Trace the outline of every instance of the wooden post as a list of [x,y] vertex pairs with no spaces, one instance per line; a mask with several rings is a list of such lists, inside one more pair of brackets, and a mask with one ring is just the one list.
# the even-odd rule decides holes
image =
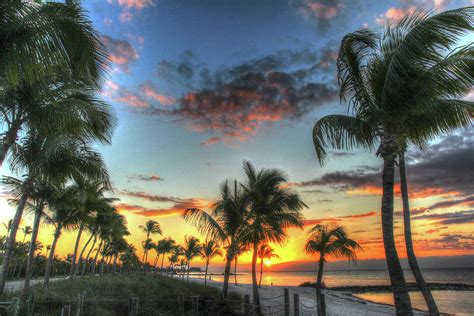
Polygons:
[[180,314],[184,314],[184,293],[180,293],[178,296],[178,300],[179,306]]
[[30,294],[27,301],[27,310],[26,312],[27,316],[31,316],[34,315],[34,306],[35,298],[34,294]]
[[139,305],[139,301],[138,297],[131,297],[129,300],[129,310],[128,315],[131,316],[136,316],[138,315]]
[[323,292],[321,295],[322,300],[321,301],[321,305],[322,311],[326,311],[326,308],[325,295]]
[[294,316],[299,316],[300,314],[300,310],[299,295],[298,293],[294,293]]
[[288,288],[284,288],[284,301],[285,307],[284,305],[285,316],[289,316],[290,314],[290,301],[289,290]]
[[19,306],[20,302],[19,298],[13,298],[10,305],[8,312],[8,315],[11,316],[18,316],[19,314]]
[[194,315],[197,316],[199,312],[199,296],[192,296],[192,300],[193,312]]
[[76,316],[78,316],[82,315],[83,311],[84,296],[83,294],[79,294],[77,304]]
[[70,316],[71,312],[71,307],[70,305],[66,305],[65,307],[64,305],[61,311],[61,316]]
[[250,316],[250,295],[246,294],[245,296],[244,294],[244,299],[243,308],[244,308],[243,312],[244,316]]

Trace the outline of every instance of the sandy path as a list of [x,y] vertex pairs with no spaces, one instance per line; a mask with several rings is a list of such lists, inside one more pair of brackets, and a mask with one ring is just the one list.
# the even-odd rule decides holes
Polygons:
[[[395,315],[395,309],[391,306],[370,302],[354,297],[347,293],[334,291],[325,290],[326,297],[327,315]],[[284,286],[264,286],[259,290],[262,309],[265,315],[284,315],[284,297],[283,299]],[[293,294],[298,293],[300,297],[300,315],[317,315],[316,308],[315,289],[295,286],[285,286],[289,289],[290,299],[290,311],[293,316]],[[252,298],[252,288],[251,284],[243,284],[235,285],[232,281],[229,285],[229,291],[239,293],[242,295],[249,294]],[[208,285],[221,289],[223,283],[215,281],[208,281]],[[204,283],[203,278],[190,278],[190,281],[198,283]],[[427,314],[415,311],[415,315],[427,315]]]

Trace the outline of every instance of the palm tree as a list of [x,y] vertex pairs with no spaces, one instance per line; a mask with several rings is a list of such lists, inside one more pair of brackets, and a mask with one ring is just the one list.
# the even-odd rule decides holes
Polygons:
[[166,238],[162,240],[161,250],[162,254],[161,263],[160,273],[164,272],[163,271],[164,258],[166,254],[170,253],[175,247],[176,241],[171,238]]
[[260,313],[260,301],[257,282],[256,268],[259,246],[264,242],[283,243],[287,236],[286,229],[290,227],[303,228],[303,216],[300,211],[307,205],[300,198],[298,194],[287,187],[287,178],[282,172],[276,169],[263,169],[257,172],[250,162],[244,161],[244,170],[247,177],[247,181],[243,186],[245,196],[249,197],[250,205],[250,210],[245,221],[249,223],[242,235],[242,240],[247,240],[251,243],[253,252],[252,263],[253,304],[257,306],[257,313]]
[[23,235],[23,240],[22,242],[24,243],[27,236],[31,234],[32,232],[32,227],[28,225],[26,225],[22,230],[24,237]]
[[[36,128],[54,133],[57,129],[74,121],[81,120],[88,121],[86,129],[91,137],[107,143],[109,136],[110,118],[102,108],[89,108],[82,105],[82,100],[72,91],[80,85],[94,91],[98,90],[108,64],[108,56],[97,32],[93,29],[92,24],[79,4],[75,2],[41,4],[36,2],[9,1],[0,3],[0,14],[2,18],[0,29],[2,63],[0,67],[1,88],[0,89],[2,121],[6,126],[0,149],[0,166],[15,142],[20,130],[28,131]],[[45,106],[44,98],[49,98],[52,92],[54,98],[64,96],[65,89],[69,90],[68,96],[72,98],[70,103],[57,103],[63,107]],[[106,115],[99,116],[101,112]]]
[[280,258],[279,257],[276,253],[275,253],[273,248],[272,248],[267,244],[262,244],[259,249],[258,252],[258,256],[260,259],[260,277],[258,286],[261,288],[261,284],[263,275],[263,263],[264,259]]
[[226,180],[220,187],[221,198],[214,206],[210,214],[203,210],[195,208],[186,210],[183,215],[184,219],[190,222],[197,227],[199,232],[204,235],[209,239],[218,241],[223,245],[226,250],[223,289],[223,295],[227,298],[228,292],[228,288],[231,266],[234,256],[233,250],[243,241],[239,237],[246,224],[245,219],[247,213],[248,201],[242,190],[238,185],[237,181],[234,181],[234,194]]
[[206,262],[205,275],[205,285],[207,285],[207,280],[208,270],[209,264],[211,259],[217,256],[221,256],[222,252],[220,247],[218,243],[213,240],[206,240],[202,245],[200,253],[203,258],[205,258]]
[[[377,155],[383,159],[382,227],[385,252],[397,313],[402,314],[411,314],[411,303],[396,249],[393,231],[393,197],[395,159],[406,150],[406,144],[411,143],[421,147],[429,139],[456,127],[469,124],[472,102],[456,100],[472,88],[472,45],[449,53],[462,35],[472,31],[473,8],[469,7],[445,12],[432,16],[423,12],[416,12],[407,16],[396,25],[387,27],[381,39],[368,28],[346,35],[342,41],[337,62],[339,76],[341,101],[350,96],[350,109],[354,115],[329,115],[319,120],[313,128],[313,138],[316,152],[321,164],[325,162],[326,154],[325,147],[350,150],[358,146],[371,150],[378,144]],[[404,213],[405,235],[410,265],[432,313],[437,314],[437,307],[416,263],[409,224],[408,197],[405,193]]]
[[157,234],[162,235],[162,231],[160,226],[158,222],[152,220],[148,220],[145,224],[146,225],[140,225],[139,228],[141,230],[146,234],[146,239],[144,245],[144,251],[143,258],[142,260],[144,264],[146,264],[147,254],[148,250],[152,248],[149,248],[151,241],[150,236],[153,234]]
[[183,253],[185,261],[185,268],[187,271],[187,281],[189,281],[190,265],[192,259],[200,255],[200,254],[202,247],[199,242],[199,239],[193,236],[185,236],[185,241],[183,247]]
[[322,293],[322,283],[324,264],[329,257],[336,258],[345,258],[351,261],[357,260],[356,251],[362,249],[357,242],[349,238],[344,228],[340,226],[327,226],[318,224],[309,230],[309,236],[304,249],[306,253],[311,254],[319,253],[319,266],[316,286],[318,315],[326,315],[324,300]]
[[6,222],[8,223],[3,223],[3,225],[5,228],[7,232],[6,231],[5,239],[2,244],[2,248],[3,250],[6,246],[6,242],[10,233],[12,225],[13,219],[11,219]]
[[232,248],[234,260],[234,282],[236,286],[237,284],[237,272],[238,258],[244,253],[248,251],[249,251],[249,245],[244,243],[236,242],[238,243],[235,243],[233,250]]
[[6,274],[8,270],[19,225],[24,210],[35,189],[36,184],[44,178],[57,179],[64,182],[70,179],[81,177],[89,177],[102,180],[108,183],[108,175],[100,155],[88,146],[81,140],[60,136],[45,138],[35,133],[30,133],[23,141],[21,146],[16,146],[11,157],[11,166],[14,171],[26,173],[24,180],[20,180],[10,177],[4,177],[3,182],[10,187],[14,195],[18,200],[17,209],[12,222],[11,232],[7,240],[6,250],[0,276],[0,292],[1,294],[5,286]]
[[182,246],[178,245],[175,245],[170,252],[172,254],[168,257],[169,263],[170,261],[169,270],[172,268],[173,268],[173,272],[176,265],[180,260],[181,259],[180,257],[184,254]]

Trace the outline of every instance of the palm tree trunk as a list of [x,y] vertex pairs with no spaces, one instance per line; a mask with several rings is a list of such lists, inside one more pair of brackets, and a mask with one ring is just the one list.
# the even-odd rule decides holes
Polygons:
[[238,285],[237,280],[237,268],[238,260],[238,256],[235,256],[234,263],[234,279],[235,285]]
[[[13,217],[10,233],[7,239],[5,254],[3,260],[1,268],[0,279],[0,296],[4,293],[5,284],[10,263],[12,259],[13,255],[13,251],[15,246],[16,236],[22,216],[25,207],[28,199],[28,188],[25,193],[21,197],[14,218]],[[29,186],[29,181],[28,179],[26,185]]]
[[413,315],[411,303],[406,283],[401,266],[396,248],[393,228],[394,198],[394,170],[395,158],[397,151],[397,147],[394,139],[390,135],[382,137],[381,154],[384,161],[383,172],[383,193],[381,206],[382,228],[384,247],[388,270],[391,282],[396,311],[398,315]]
[[205,275],[205,285],[207,285],[207,278],[208,272],[209,260],[206,260],[206,264]]
[[189,282],[190,268],[190,261],[188,261],[187,266],[187,282]]
[[79,268],[80,270],[83,263],[83,255],[90,242],[95,235],[95,232],[91,232],[91,234],[86,243],[83,247],[80,253],[78,261],[78,269],[76,269],[75,274],[76,277],[79,273]]
[[102,238],[97,249],[92,265],[92,270],[91,268],[92,275],[95,275],[96,270],[96,266],[99,253],[104,241]]
[[53,243],[52,243],[47,263],[44,280],[44,285],[48,286],[49,282],[54,258],[55,249],[57,244],[57,242],[61,234],[62,225],[59,223],[55,231],[54,236]]
[[324,263],[324,254],[321,254],[320,256],[318,274],[317,276],[316,289],[317,307],[318,315],[323,316],[327,315],[326,314],[325,306],[324,297],[322,294],[322,282]]
[[260,305],[260,301],[258,288],[257,281],[256,269],[258,252],[258,243],[256,240],[253,245],[252,267],[252,278],[253,298],[253,306],[254,304],[256,308],[255,311],[257,315],[261,315]]
[[117,269],[117,259],[118,255],[116,254],[114,255],[113,266],[113,274],[115,274]]
[[261,288],[261,284],[263,275],[263,258],[261,258],[260,265],[260,274],[259,283],[258,287]]
[[160,252],[159,254],[158,251],[154,260],[153,266],[155,270],[156,270],[159,259]]
[[88,252],[87,256],[85,257],[86,261],[86,265],[85,269],[83,268],[81,272],[81,276],[84,276],[88,267],[89,263],[89,259],[91,255],[97,241],[97,232],[94,236],[94,239],[91,247]]
[[84,224],[82,223],[81,223],[78,231],[74,249],[73,254],[71,261],[70,277],[71,279],[74,277],[76,268],[76,259],[79,246],[79,243],[81,238],[82,232],[84,228]]
[[162,256],[162,258],[160,270],[160,274],[164,273],[163,272],[163,268],[164,262],[165,253],[163,253]]
[[409,264],[419,288],[422,293],[429,310],[429,315],[439,315],[439,310],[428,285],[424,279],[417,261],[413,245],[411,229],[410,211],[408,191],[406,175],[404,151],[401,151],[399,155],[399,167],[400,177],[401,193],[403,204],[404,229],[405,233],[405,242]]
[[23,292],[24,298],[28,295],[30,283],[31,278],[32,278],[35,247],[39,230],[40,221],[43,211],[44,204],[41,202],[38,206],[35,212],[34,220],[32,230],[32,235],[30,243],[29,251],[28,255],[27,264],[25,275],[25,279],[24,283]]
[[2,143],[0,149],[0,166],[2,166],[6,156],[10,148],[15,142],[22,123],[22,120],[18,118],[22,114],[17,114],[17,118],[13,120],[11,125],[7,131],[6,130],[5,136],[2,141]]
[[224,273],[223,292],[224,297],[227,298],[228,294],[229,281],[230,275],[230,271],[232,260],[231,246],[229,249],[227,251],[226,257],[226,261]]

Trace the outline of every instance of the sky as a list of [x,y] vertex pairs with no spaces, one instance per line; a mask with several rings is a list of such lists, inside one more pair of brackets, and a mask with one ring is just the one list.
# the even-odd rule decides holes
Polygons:
[[[343,225],[364,250],[358,254],[360,260],[383,258],[380,211],[381,179],[381,162],[372,151],[331,152],[329,161],[323,168],[318,164],[312,143],[311,130],[317,119],[327,114],[344,113],[348,107],[339,101],[335,63],[339,43],[345,34],[366,27],[377,29],[401,19],[406,13],[421,7],[434,13],[473,4],[471,0],[332,0],[239,1],[89,0],[82,2],[111,57],[111,70],[100,95],[113,106],[119,120],[111,146],[98,146],[109,169],[119,212],[126,216],[132,236],[128,239],[142,252],[140,245],[145,236],[137,227],[149,219],[158,220],[165,234],[182,243],[185,234],[200,236],[194,228],[180,217],[185,208],[196,207],[208,210],[219,196],[219,184],[226,179],[244,180],[242,162],[249,159],[257,168],[278,168],[285,172],[291,184],[309,207],[303,211],[306,220],[304,230],[290,229],[284,245],[273,245],[281,259],[273,259],[272,265],[316,260],[302,252],[308,229],[318,223]],[[434,140],[426,150],[409,149],[407,170],[411,197],[413,237],[418,257],[474,255],[474,171],[474,128],[469,127]],[[396,217],[395,230],[399,255],[405,258],[399,189],[397,184],[395,205]],[[65,232],[59,241],[58,252],[62,256],[72,251],[75,232]],[[5,222],[14,214],[7,202],[8,194],[2,191],[0,221]],[[39,238],[47,245],[52,238],[52,228],[43,226]],[[23,225],[31,223],[32,215],[25,215]],[[247,253],[239,261],[245,264],[251,260]],[[223,257],[214,260],[217,266],[223,265]],[[471,36],[462,40],[461,45],[473,41]],[[465,98],[474,100],[474,91]]]

